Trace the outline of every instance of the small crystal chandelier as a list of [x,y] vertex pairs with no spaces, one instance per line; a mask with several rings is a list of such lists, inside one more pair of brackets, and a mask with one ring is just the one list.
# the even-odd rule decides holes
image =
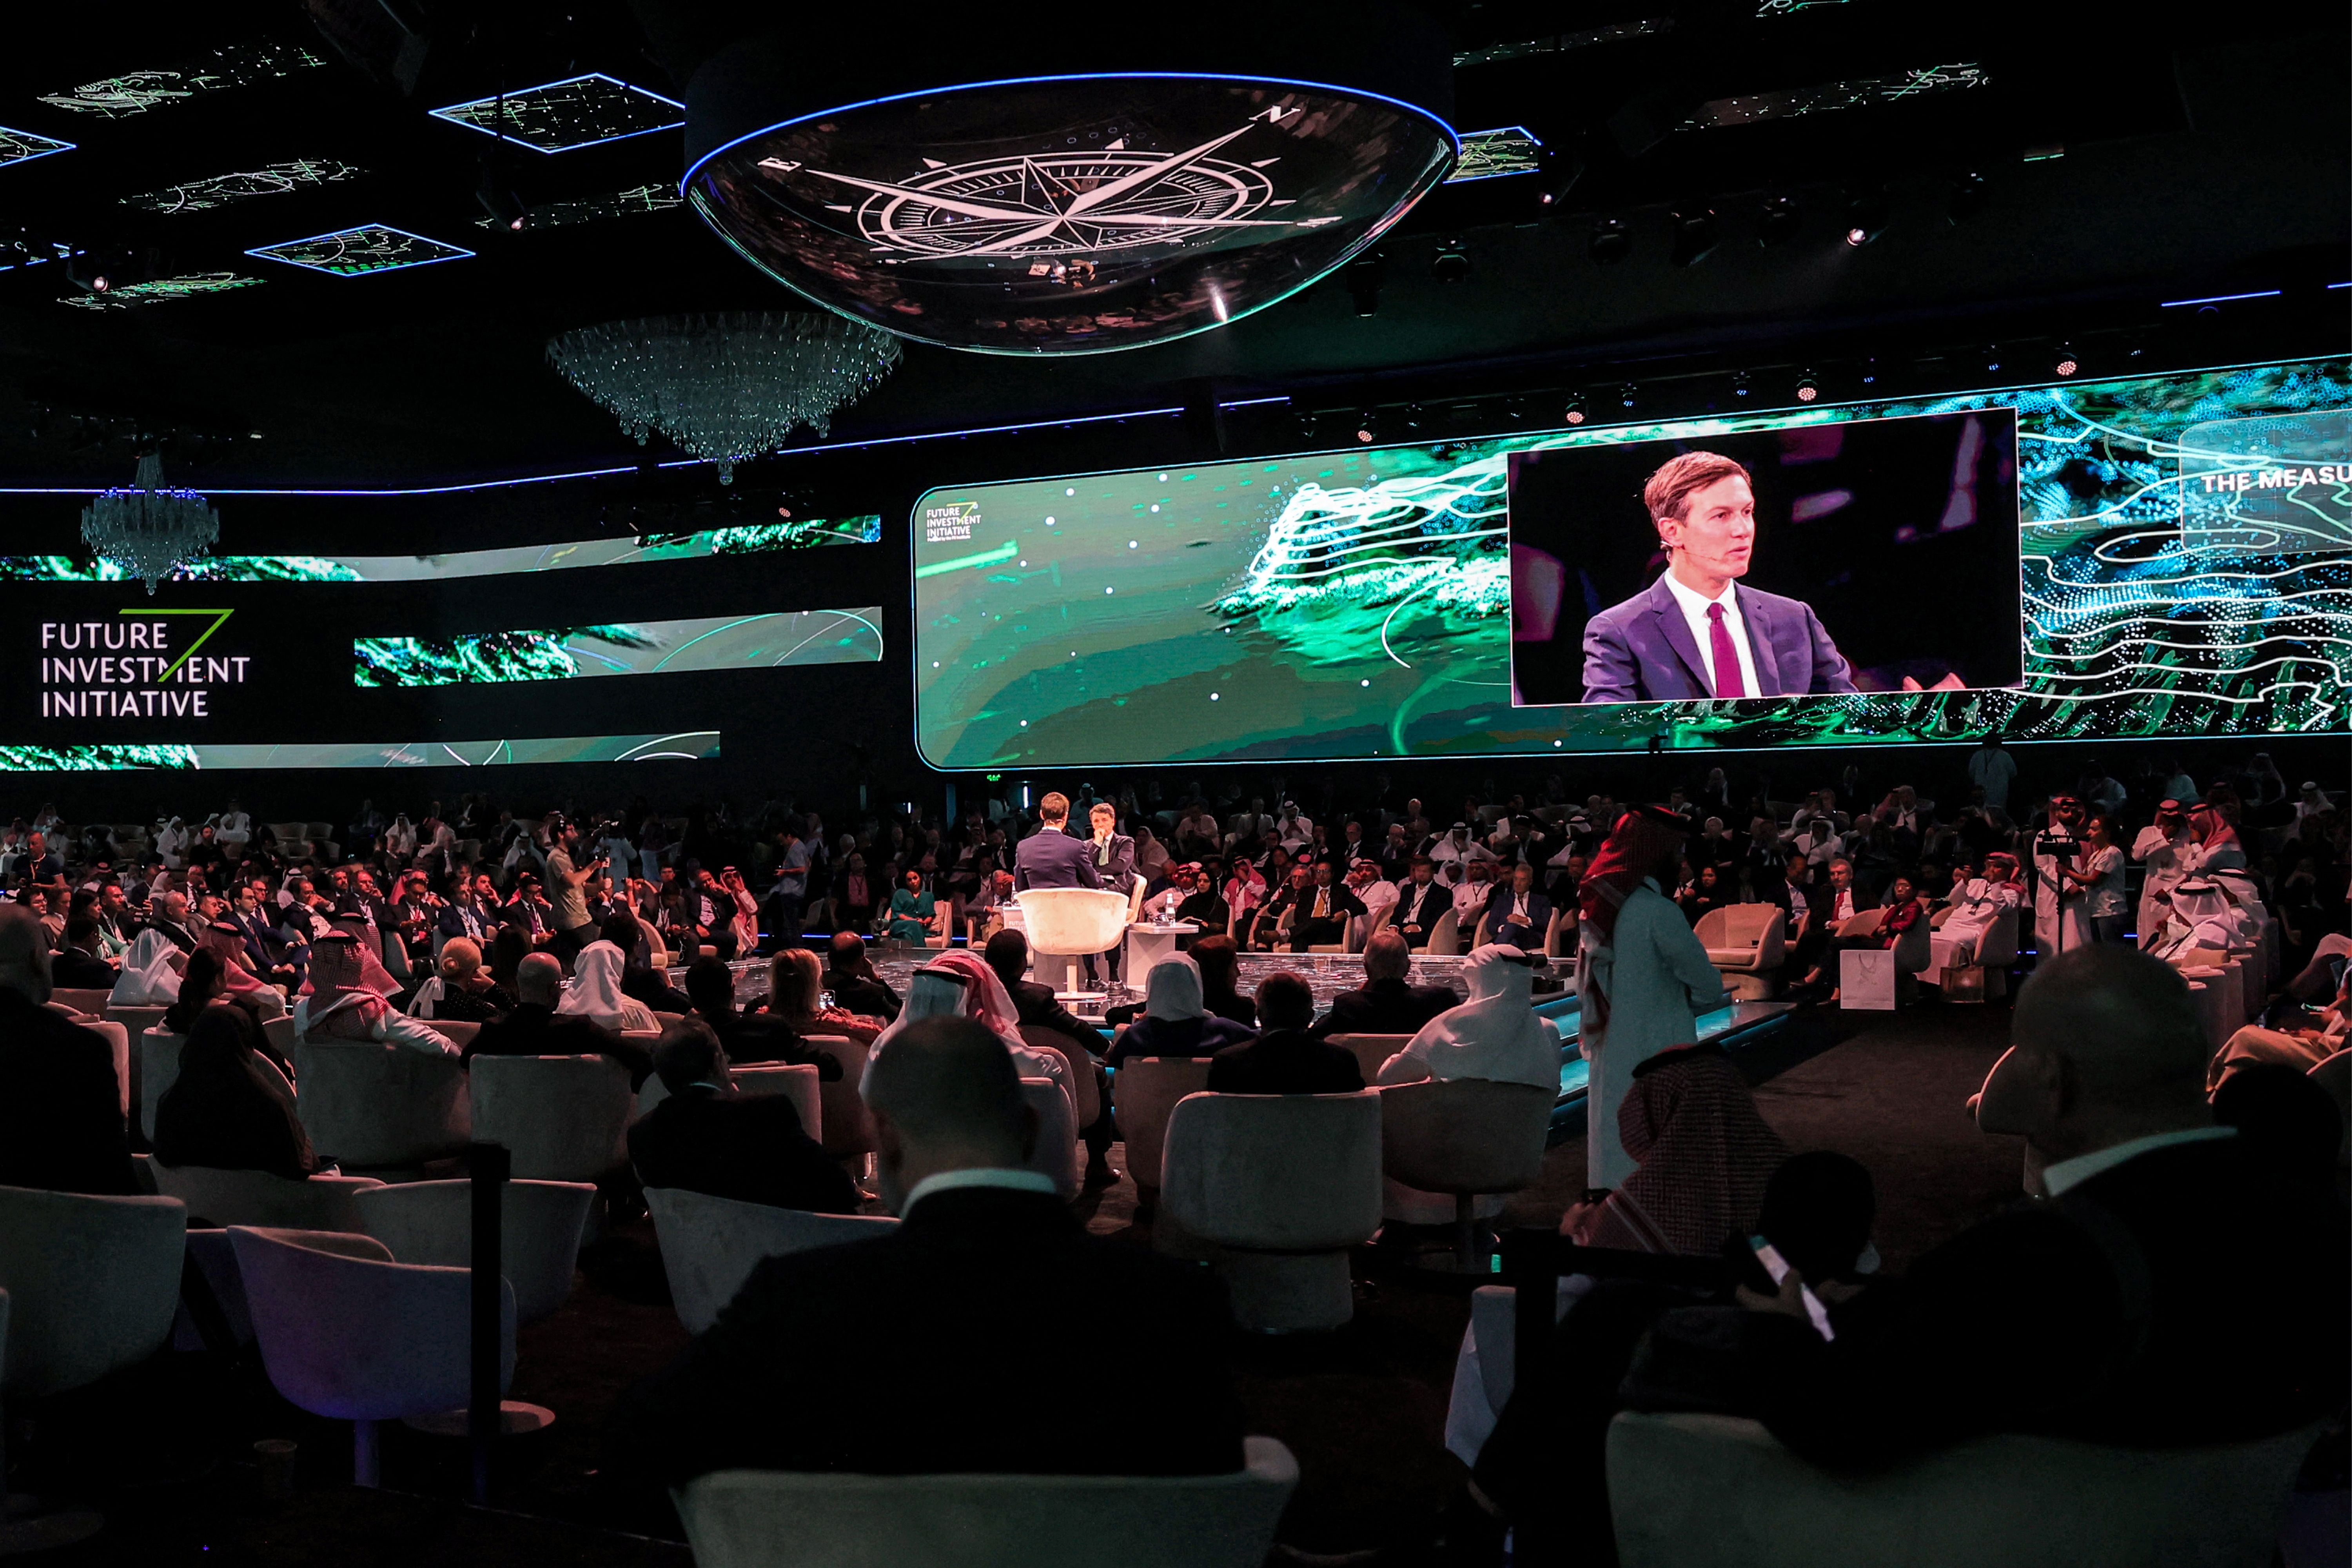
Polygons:
[[779,448],[796,425],[824,436],[833,414],[873,387],[900,362],[901,344],[888,333],[826,313],[730,313],[633,320],[579,329],[551,340],[547,351],[550,363],[584,394],[612,413],[641,446],[657,430],[678,447],[716,464],[721,483],[730,483],[736,463]]
[[128,574],[144,579],[150,595],[175,568],[204,554],[220,537],[217,515],[200,493],[166,488],[158,454],[150,451],[138,458],[133,488],[109,489],[99,494],[82,514],[82,538],[99,558],[112,562]]

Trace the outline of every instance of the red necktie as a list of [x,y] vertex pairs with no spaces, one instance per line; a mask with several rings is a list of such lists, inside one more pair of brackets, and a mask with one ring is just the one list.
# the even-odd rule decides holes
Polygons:
[[1723,605],[1710,604],[1707,609],[1711,649],[1715,677],[1715,697],[1720,699],[1742,698],[1746,695],[1740,666],[1729,630],[1725,623]]

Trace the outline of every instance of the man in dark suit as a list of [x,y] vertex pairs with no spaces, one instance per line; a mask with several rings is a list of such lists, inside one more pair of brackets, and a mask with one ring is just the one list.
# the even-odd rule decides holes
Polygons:
[[805,1131],[790,1095],[736,1096],[728,1053],[709,1024],[696,1017],[669,1024],[654,1051],[654,1063],[669,1096],[627,1130],[627,1143],[633,1166],[646,1187],[677,1188],[752,1203],[824,1213],[855,1214],[860,1200],[855,1183]]
[[0,1185],[107,1195],[131,1194],[136,1190],[111,1044],[106,1037],[43,1005],[51,996],[52,980],[45,930],[30,910],[14,903],[0,906]]
[[237,929],[247,954],[257,974],[267,983],[284,981],[299,985],[301,982],[308,952],[274,925],[264,911],[273,905],[266,880],[241,882],[233,889],[229,920]]
[[1088,815],[1092,836],[1087,845],[1103,888],[1123,893],[1130,890],[1137,875],[1134,838],[1117,832],[1117,809],[1108,801],[1097,801]]
[[97,921],[86,913],[68,919],[64,932],[64,944],[50,962],[52,983],[71,989],[110,989],[120,979],[119,970],[96,955],[100,935]]
[[[1920,1258],[1901,1280],[1868,1284],[1790,1274],[1775,1298],[1742,1289],[1743,1307],[1685,1307],[1660,1317],[1623,1390],[1634,1407],[1724,1410],[1757,1416],[1795,1451],[1828,1467],[1875,1469],[1990,1432],[2033,1432],[2144,1449],[2229,1443],[2290,1430],[2341,1409],[2352,1342],[2352,1225],[2328,1184],[2297,1174],[2251,1132],[2214,1126],[2202,1088],[2208,1047],[2182,978],[2130,947],[2099,943],[2048,960],[2018,993],[2000,1110],[1980,1113],[2042,1152],[2050,1195],[1970,1227]],[[1517,1521],[1532,1509],[1554,1509],[1550,1533],[1595,1522],[1559,1482],[1581,1448],[1596,1460],[1610,1411],[1593,1409],[1592,1363],[1554,1356],[1551,1377],[1514,1394],[1475,1470],[1478,1489]],[[1809,1286],[1825,1304],[1834,1341],[1819,1337],[1801,1291]],[[1563,1321],[1556,1346],[1571,1344],[1582,1306]],[[2216,1334],[2226,1324],[2259,1324],[2259,1332]]]
[[1248,1094],[1323,1094],[1354,1092],[1364,1088],[1360,1065],[1352,1053],[1310,1035],[1315,1012],[1312,994],[1304,977],[1279,971],[1259,983],[1255,1005],[1262,1032],[1252,1041],[1222,1048],[1212,1058],[1206,1087],[1210,1092]]
[[1052,986],[1024,979],[1030,955],[1026,938],[1021,931],[1004,930],[991,937],[984,949],[985,961],[1007,988],[1024,1030],[1041,1027],[1061,1037],[1073,1071],[1091,1071],[1095,1076],[1101,1112],[1090,1126],[1079,1130],[1088,1152],[1087,1182],[1098,1184],[1117,1179],[1108,1163],[1108,1149],[1117,1136],[1111,1112],[1108,1076],[1099,1060],[1107,1047],[1100,1033],[1073,1016],[1059,1001]]
[[[1003,1043],[971,1018],[927,1017],[893,1037],[875,1058],[865,1094],[875,1121],[877,1178],[903,1218],[887,1236],[763,1260],[715,1323],[672,1363],[623,1397],[606,1432],[611,1468],[675,1485],[716,1469],[740,1467],[865,1473],[1207,1474],[1240,1468],[1242,1424],[1223,1346],[1229,1320],[1222,1291],[1208,1272],[1088,1235],[1045,1178],[1023,1168],[1037,1128]],[[1114,1323],[1150,1353],[1132,1358],[1121,1372],[1119,1442],[1037,1395],[1034,1360],[1005,1353],[1048,1322]],[[856,1324],[857,1352],[812,1353],[812,1347],[840,1346],[844,1324]]]
[[895,1021],[902,1005],[901,998],[877,974],[866,954],[864,938],[855,931],[837,931],[830,942],[830,963],[824,985],[834,992],[836,1005],[855,1014]]
[[1754,498],[1747,468],[1718,454],[1693,450],[1661,466],[1645,485],[1643,500],[1671,562],[1666,572],[1645,591],[1591,617],[1584,631],[1584,703],[1621,702],[1853,692],[1851,669],[1807,604],[1740,585],[1751,563],[1756,531]]
[[773,1063],[817,1066],[822,1080],[837,1081],[843,1069],[835,1058],[815,1052],[806,1046],[802,1036],[780,1015],[768,1011],[745,1014],[735,1007],[733,973],[724,961],[709,956],[698,958],[689,966],[686,979],[686,998],[695,1014],[713,1031],[730,1062],[749,1065]]
[[1334,865],[1328,860],[1317,863],[1312,871],[1312,888],[1298,897],[1297,913],[1291,923],[1289,947],[1293,952],[1305,952],[1315,945],[1345,942],[1350,920],[1366,914],[1363,903],[1346,887],[1338,882]]
[[1541,954],[1544,949],[1552,910],[1549,899],[1536,887],[1536,867],[1523,860],[1513,867],[1509,881],[1492,891],[1486,904],[1485,942]]
[[1400,899],[1391,924],[1415,952],[1426,947],[1439,920],[1453,907],[1453,890],[1435,879],[1435,863],[1426,855],[1414,855],[1410,861],[1410,879],[1400,884]]
[[582,1016],[559,1014],[555,1010],[563,980],[562,963],[550,953],[531,953],[519,963],[514,983],[519,1005],[504,1017],[484,1025],[462,1050],[467,1062],[478,1056],[604,1055],[622,1063],[630,1072],[633,1089],[639,1088],[654,1069],[650,1055],[642,1047]]
[[1075,888],[1101,889],[1104,885],[1090,846],[1066,833],[1069,802],[1060,792],[1050,792],[1039,801],[1040,830],[1021,841],[1014,850],[1013,871],[1016,892],[1033,888]]
[[1463,997],[1445,986],[1414,986],[1406,983],[1412,956],[1406,938],[1394,930],[1382,930],[1368,941],[1363,956],[1366,984],[1336,996],[1328,1014],[1309,1031],[1318,1040],[1339,1033],[1411,1035],[1442,1013],[1460,1005]]

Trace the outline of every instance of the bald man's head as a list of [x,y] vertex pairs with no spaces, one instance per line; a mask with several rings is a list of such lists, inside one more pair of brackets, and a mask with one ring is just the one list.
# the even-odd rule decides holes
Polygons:
[[2194,1011],[2187,981],[2174,968],[2131,947],[2095,943],[2065,952],[2042,963],[2019,993],[2011,1027],[2021,1068],[2034,1087],[2034,1108],[2028,1119],[2027,1138],[2053,1160],[2068,1158],[2157,1132],[2204,1125],[2210,1120],[2203,1091],[2210,1047]]
[[562,964],[553,955],[546,953],[533,953],[521,960],[516,970],[515,985],[517,999],[520,1004],[552,1006],[560,996],[563,977]]
[[1384,929],[1368,939],[1362,959],[1367,980],[1402,979],[1408,973],[1411,959],[1410,947],[1405,938],[1396,931]]
[[1035,1137],[1035,1117],[1023,1097],[1018,1071],[1003,1040],[982,1023],[960,1016],[945,1015],[920,1019],[892,1035],[873,1060],[862,1090],[876,1121],[878,1168],[894,1205],[929,1175],[959,1169],[1024,1167]]

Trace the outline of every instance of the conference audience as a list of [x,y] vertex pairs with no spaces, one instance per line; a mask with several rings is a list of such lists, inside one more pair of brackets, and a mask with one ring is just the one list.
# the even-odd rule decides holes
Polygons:
[[853,1012],[836,996],[829,1005],[823,1000],[824,978],[815,956],[803,948],[785,948],[774,955],[769,965],[770,989],[764,1011],[777,1017],[801,1037],[822,1036],[844,1037],[870,1046],[887,1026],[883,1019]]
[[984,960],[1010,996],[1020,1028],[1044,1030],[1060,1037],[1072,1072],[1091,1074],[1096,1083],[1098,1115],[1078,1132],[1087,1151],[1087,1181],[1097,1185],[1116,1179],[1108,1163],[1109,1147],[1118,1134],[1111,1117],[1108,1082],[1102,1057],[1106,1046],[1100,1032],[1086,1025],[1061,1005],[1051,986],[1024,978],[1030,960],[1026,937],[1017,931],[999,931],[985,943]]
[[699,1017],[668,1024],[653,1051],[654,1067],[667,1095],[626,1131],[629,1158],[646,1187],[681,1189],[751,1203],[824,1213],[854,1214],[860,1199],[855,1182],[806,1131],[789,1095],[740,1096],[732,1079],[729,1056],[713,1026]]
[[1255,1006],[1262,1031],[1251,1041],[1222,1047],[1213,1055],[1206,1087],[1210,1092],[1246,1094],[1319,1094],[1353,1092],[1364,1088],[1360,1064],[1351,1052],[1316,1037],[1309,1032],[1315,1013],[1312,993],[1304,977],[1286,971],[1268,975],[1257,987]]
[[[875,1122],[877,1179],[902,1222],[886,1236],[763,1260],[709,1330],[618,1404],[606,1432],[611,1468],[674,1486],[719,1468],[757,1468],[876,1474],[973,1473],[1170,1475],[1229,1472],[1241,1467],[1241,1416],[1224,1352],[1227,1314],[1219,1287],[1206,1271],[1089,1236],[1044,1177],[1024,1168],[1038,1128],[999,1036],[972,1018],[929,1017],[895,1030],[873,1059],[864,1092]],[[1016,1347],[1038,1345],[1041,1324],[1114,1325],[1122,1342],[1149,1348],[1119,1366],[1118,1441],[1040,1392],[1040,1362]],[[843,1350],[845,1325],[854,1325],[858,1352]]]
[[713,955],[696,959],[687,973],[687,993],[694,1014],[716,1034],[730,1063],[759,1064],[816,1065],[824,1081],[838,1081],[843,1068],[835,1058],[813,1051],[782,1015],[772,1010],[745,1014],[735,1007],[734,974],[726,963]]
[[624,950],[601,937],[582,946],[572,960],[572,973],[559,996],[556,1009],[559,1014],[584,1018],[604,1028],[619,1033],[655,1033],[660,1026],[652,1010],[625,994],[621,985],[625,961]]
[[[1465,1079],[1527,1084],[1557,1091],[1560,1089],[1562,1059],[1560,1038],[1556,1025],[1532,1012],[1532,967],[1528,956],[1516,947],[1496,943],[1476,949],[1462,967],[1470,1000],[1446,1008],[1413,1032],[1412,1039],[1377,1070],[1378,1083]],[[1404,1030],[1365,1030],[1370,1033],[1401,1033]]]
[[311,945],[309,990],[294,1001],[293,1018],[297,1037],[307,1042],[346,1040],[383,1043],[431,1055],[457,1055],[457,1046],[427,1025],[403,1015],[385,1000],[395,989],[356,937],[337,931],[316,940]]
[[1746,1082],[1720,1047],[1702,1043],[1662,1052],[1636,1067],[1618,1114],[1620,1136],[1637,1168],[1604,1198],[1575,1205],[1562,1220],[1561,1233],[1584,1245],[1644,1252],[1706,1256],[1719,1249],[1727,1237],[1751,1230],[1769,1179],[1790,1152],[1759,1113]]
[[299,1181],[317,1173],[320,1166],[296,1110],[294,1089],[278,1068],[261,1053],[262,1035],[259,1021],[244,1007],[229,1001],[205,1005],[186,1029],[177,1079],[157,1100],[153,1129],[154,1157],[162,1165],[259,1171]]
[[99,1194],[128,1194],[136,1191],[113,1048],[107,1037],[46,1006],[51,993],[47,942],[38,919],[19,906],[0,906],[0,1185]]
[[502,1016],[508,1008],[499,1002],[498,987],[491,974],[485,971],[480,948],[471,937],[453,936],[444,942],[435,966],[436,972],[420,986],[408,1009],[415,1017],[461,1022],[490,1023]]
[[1209,1012],[1203,1001],[1202,972],[1196,956],[1180,952],[1160,960],[1146,974],[1146,1000],[1142,1013],[1129,1021],[1111,1045],[1104,1064],[1114,1070],[1132,1058],[1150,1057],[1188,1058],[1213,1057],[1228,1047],[1245,1043],[1253,1037],[1250,1028]]
[[63,929],[63,946],[56,952],[53,969],[55,984],[67,988],[106,990],[110,992],[120,977],[118,968],[98,956],[98,926],[95,920],[87,914],[69,917]]
[[1258,1024],[1255,1000],[1237,990],[1239,947],[1232,937],[1213,935],[1198,939],[1188,951],[1201,973],[1202,1005],[1208,1012],[1254,1031]]
[[901,1006],[901,999],[877,973],[867,954],[864,940],[854,928],[835,931],[829,944],[830,962],[822,984],[834,993],[835,1005],[852,1014],[879,1018],[886,1023],[895,1019]]
[[483,1025],[461,1052],[467,1062],[482,1056],[604,1056],[627,1068],[633,1089],[641,1087],[653,1069],[651,1053],[586,1015],[558,1010],[563,983],[562,963],[551,952],[535,952],[522,959],[516,971],[517,1005],[501,1018]]
[[1383,930],[1369,938],[1362,953],[1365,984],[1334,997],[1329,1009],[1310,1032],[1318,1039],[1338,1033],[1412,1035],[1437,1016],[1458,1005],[1463,998],[1449,986],[1412,984],[1408,981],[1412,954],[1407,937],[1393,930]]

